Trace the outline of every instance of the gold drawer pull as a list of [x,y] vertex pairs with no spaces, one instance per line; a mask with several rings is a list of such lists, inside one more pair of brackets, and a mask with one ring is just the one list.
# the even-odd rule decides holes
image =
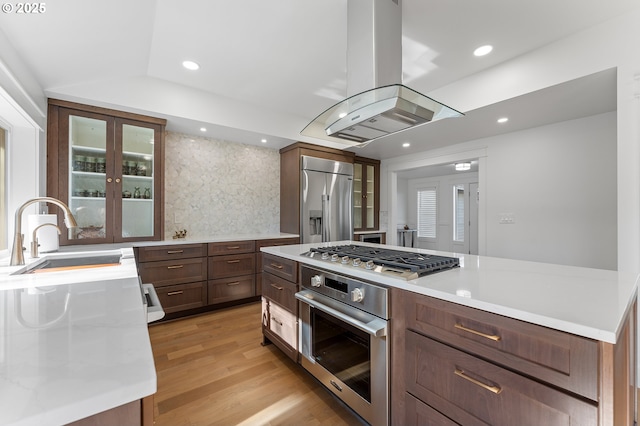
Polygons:
[[459,324],[455,324],[454,327],[463,331],[465,331],[494,341],[500,341],[501,337],[497,335],[492,335],[480,332],[463,326],[463,325]]
[[231,250],[240,249],[240,246],[227,246],[227,250]]
[[227,283],[227,286],[235,286],[240,284],[240,282],[238,281],[234,282]]
[[168,266],[167,269],[180,269],[184,267],[184,265],[176,265],[172,266]]
[[228,259],[227,264],[231,264],[240,263],[240,260],[229,260]]
[[167,251],[167,254],[177,254],[184,253],[184,250],[171,250]]
[[276,289],[278,290],[282,290],[285,288],[280,286],[279,286],[273,283],[271,283],[271,286]]
[[277,269],[283,269],[283,265],[271,263],[270,266]]
[[502,389],[498,386],[491,386],[481,382],[465,374],[463,370],[456,368],[454,374],[462,378],[495,394],[501,393]]
[[169,292],[168,291],[167,296],[171,296],[176,295],[183,294],[183,291],[172,291],[174,292]]

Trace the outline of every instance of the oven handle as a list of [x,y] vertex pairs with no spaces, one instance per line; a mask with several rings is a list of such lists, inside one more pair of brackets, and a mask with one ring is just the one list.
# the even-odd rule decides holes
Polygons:
[[387,334],[387,323],[384,319],[377,318],[367,323],[362,322],[335,309],[334,309],[306,296],[303,292],[295,293],[295,296],[298,300],[311,306],[312,307],[331,315],[346,323],[355,327],[375,337],[385,337]]

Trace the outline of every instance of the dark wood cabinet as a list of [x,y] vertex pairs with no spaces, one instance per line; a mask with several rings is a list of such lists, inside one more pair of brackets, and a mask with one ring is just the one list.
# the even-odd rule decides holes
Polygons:
[[164,310],[168,315],[206,306],[208,302],[207,289],[207,244],[181,244],[179,245],[149,246],[136,248],[139,275],[144,283],[153,283]]
[[263,321],[262,325],[263,337],[263,344],[272,343],[294,361],[298,362],[298,337],[297,333],[298,305],[295,295],[299,288],[298,263],[294,261],[269,254],[263,253],[262,293],[263,299]]
[[380,189],[380,161],[356,156],[354,164],[353,198],[354,204],[354,232],[367,231],[379,229]]
[[616,345],[589,339],[403,290],[393,289],[392,297],[391,394],[391,416],[393,425],[433,424],[438,425],[465,424],[520,425],[563,424],[602,425],[633,424],[635,408],[635,362],[630,355],[635,344],[635,303],[629,315]]
[[[272,239],[183,244],[149,245],[135,248],[139,274],[144,283],[153,283],[162,305],[168,315],[165,319],[171,319],[250,301],[256,301],[262,292],[262,268],[256,265],[262,258],[259,247],[299,243],[298,237]],[[282,268],[285,274],[297,274],[297,270],[288,265]]]
[[[47,194],[68,204],[79,225],[76,239],[69,239],[65,232],[60,237],[61,244],[89,244],[152,240],[163,239],[163,183],[164,131],[167,120],[63,101],[50,99],[48,110],[47,151]],[[63,227],[62,218],[59,227]]]

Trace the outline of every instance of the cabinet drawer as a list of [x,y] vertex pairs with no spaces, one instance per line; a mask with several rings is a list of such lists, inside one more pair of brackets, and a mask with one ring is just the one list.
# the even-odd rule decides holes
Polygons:
[[207,290],[206,282],[197,282],[193,283],[159,287],[155,288],[163,308],[166,313],[170,313],[206,306],[207,302]]
[[253,253],[255,250],[255,241],[252,240],[248,241],[236,241],[228,242],[208,243],[208,255],[213,256],[234,254],[247,253]]
[[407,391],[446,416],[461,424],[477,424],[534,426],[545,425],[597,425],[597,406],[525,377],[408,330],[406,337],[406,346],[405,357]]
[[266,272],[262,274],[262,292],[263,296],[270,299],[286,309],[297,316],[297,302],[295,298],[295,294],[298,289],[298,285]]
[[269,328],[271,332],[277,335],[286,343],[293,348],[297,350],[297,317],[287,310],[272,302],[268,302],[269,318]]
[[153,283],[155,287],[201,281],[206,281],[207,277],[207,257],[201,258],[179,259],[168,261],[147,262],[139,264],[139,273],[142,279],[143,283]]
[[410,394],[406,392],[405,406],[406,414],[405,412],[406,426],[419,426],[423,425],[436,426],[458,426],[458,423],[456,423],[421,401]]
[[188,244],[184,245],[174,245],[145,247],[139,247],[138,250],[139,262],[143,262],[178,259],[198,257],[205,257],[207,254],[206,250],[207,250],[206,244]]
[[448,302],[409,292],[403,292],[408,329],[414,330],[448,344],[490,360],[499,364],[584,396],[594,401],[598,401],[598,347],[595,341],[559,331]]
[[[260,248],[263,247],[279,246],[283,245],[298,244],[299,242],[299,237],[293,237],[291,238],[270,239],[266,240],[256,240],[256,252],[260,252]],[[257,257],[257,263],[256,268],[257,272],[262,271],[262,257],[259,253]]]
[[292,282],[298,282],[298,265],[295,261],[283,258],[266,253],[262,253],[263,271],[271,273]]
[[214,304],[247,298],[255,295],[255,275],[246,275],[248,276],[235,277],[209,281],[208,284],[208,304]]
[[253,274],[255,273],[255,253],[249,253],[245,254],[222,256],[214,256],[208,258],[209,269],[209,279],[216,279],[237,276]]

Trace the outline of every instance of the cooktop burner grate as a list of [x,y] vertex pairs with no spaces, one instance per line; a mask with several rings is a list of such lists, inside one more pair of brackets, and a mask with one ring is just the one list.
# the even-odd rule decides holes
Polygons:
[[459,259],[455,257],[447,257],[443,256],[389,249],[356,245],[344,245],[338,246],[313,248],[309,251],[330,256],[335,255],[339,258],[359,259],[363,262],[371,261],[378,265],[401,270],[415,272],[420,276],[459,266]]

